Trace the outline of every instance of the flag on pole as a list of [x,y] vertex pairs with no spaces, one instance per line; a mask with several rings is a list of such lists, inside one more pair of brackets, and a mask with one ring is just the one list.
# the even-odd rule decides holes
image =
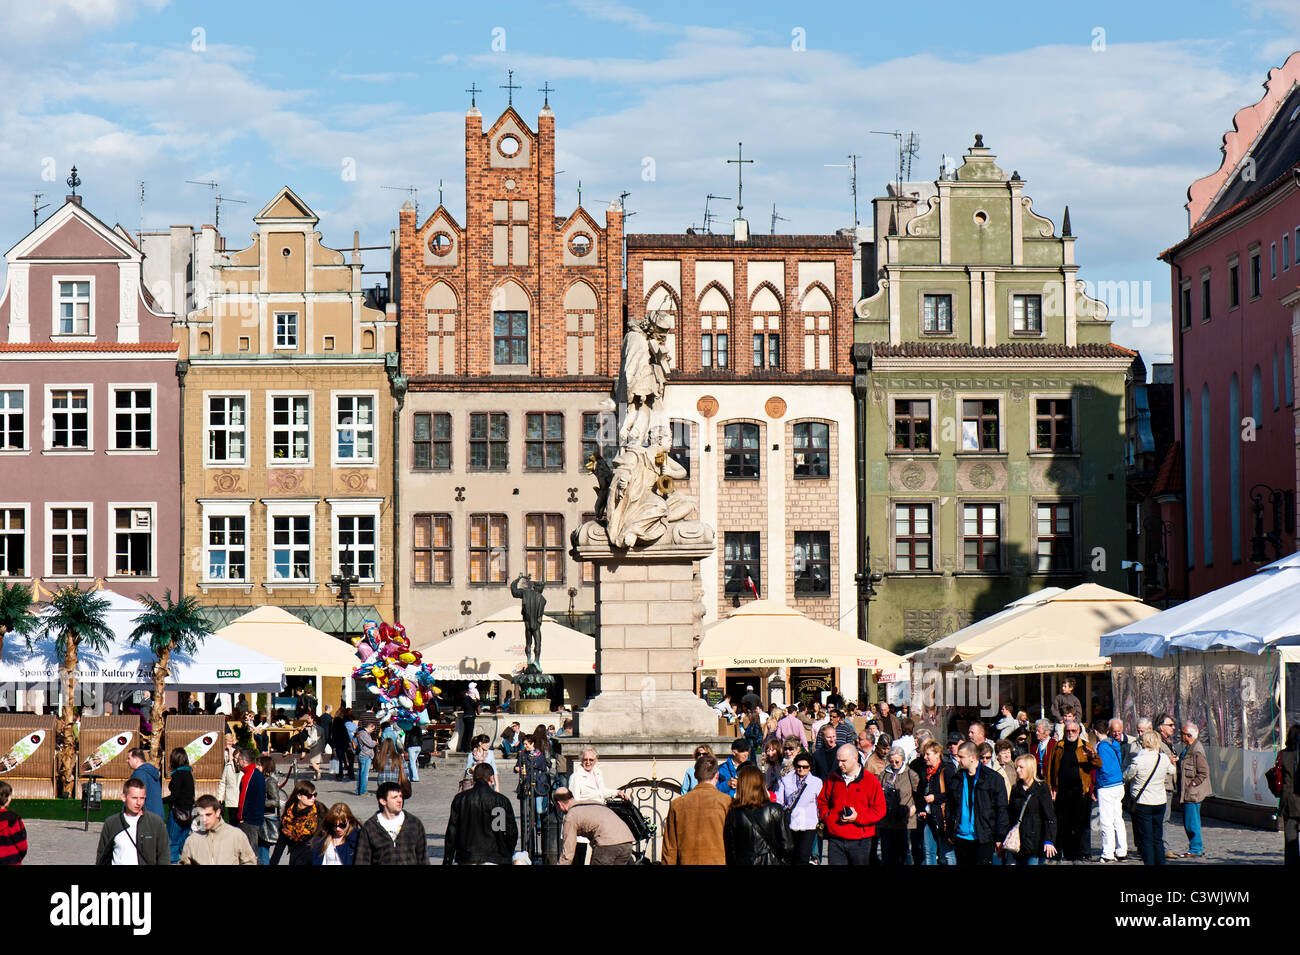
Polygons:
[[747,587],[753,594],[755,599],[760,599],[759,591],[751,575],[746,574],[745,583]]

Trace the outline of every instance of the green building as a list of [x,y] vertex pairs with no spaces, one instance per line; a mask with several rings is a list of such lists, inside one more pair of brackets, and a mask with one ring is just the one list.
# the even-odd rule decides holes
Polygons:
[[[959,169],[932,183],[904,183],[874,202],[874,243],[863,246],[864,296],[855,307],[854,352],[862,567],[872,578],[865,637],[897,651],[926,645],[1035,590],[1090,581],[1123,590],[1125,534],[1124,393],[1134,353],[1112,344],[1106,305],[1087,294],[1078,276],[1067,207],[1059,234],[1051,221],[1034,212],[1018,173],[1006,176],[978,135]],[[859,573],[860,603],[867,597],[866,575]]]

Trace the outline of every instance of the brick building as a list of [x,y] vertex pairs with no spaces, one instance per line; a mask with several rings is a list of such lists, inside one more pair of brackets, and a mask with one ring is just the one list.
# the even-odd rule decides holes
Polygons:
[[[627,237],[629,318],[655,311],[671,313],[675,328],[669,340],[677,363],[666,396],[672,425],[674,456],[690,473],[687,492],[699,500],[702,519],[717,528],[718,555],[701,562],[707,625],[753,594],[744,580],[750,576],[762,598],[783,602],[828,625],[856,634],[854,469],[852,371],[853,239],[842,235],[750,235],[745,220],[738,220],[733,234],[634,234]],[[766,677],[767,672],[728,672],[729,688]],[[795,674],[793,680],[823,678],[825,674]]]
[[[548,613],[589,630],[595,601],[591,572],[568,557],[568,534],[594,508],[593,480],[584,466],[589,454],[614,443],[611,391],[619,360],[623,322],[621,207],[611,203],[601,224],[582,206],[560,216],[555,211],[555,114],[545,106],[534,131],[510,105],[485,131],[481,112],[472,106],[465,118],[466,207],[462,224],[442,205],[420,223],[412,203],[401,208],[395,287],[400,291],[401,367],[409,388],[401,417],[402,603],[409,620],[421,620],[420,639],[434,640],[514,601],[507,584],[523,570],[547,584]],[[580,704],[584,688],[568,688]]]
[[[184,465],[182,494],[185,558],[182,570],[186,593],[197,594],[218,626],[257,606],[275,603],[326,632],[342,632],[340,608],[330,577],[349,569],[359,578],[349,629],[355,634],[364,615],[393,619],[398,557],[393,548],[394,521],[392,440],[395,402],[389,378],[396,373],[396,321],[362,291],[360,252],[347,255],[323,245],[316,214],[286,186],[255,217],[251,245],[231,252],[217,236],[211,275],[198,277],[205,291],[177,332],[188,371],[183,377],[181,437]],[[160,255],[159,274],[186,270],[182,258],[204,245],[184,243],[180,228],[172,259]]]

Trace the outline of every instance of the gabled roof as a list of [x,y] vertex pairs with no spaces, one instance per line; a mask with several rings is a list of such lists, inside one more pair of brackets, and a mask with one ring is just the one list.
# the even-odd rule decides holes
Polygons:
[[453,215],[444,205],[440,204],[426,219],[423,224],[417,227],[417,231],[425,231],[435,219],[443,218],[458,231],[463,231],[463,228]]
[[319,219],[306,203],[286,184],[254,217],[254,221],[259,223],[269,220],[307,220],[315,225]]
[[484,130],[484,135],[490,137],[499,129],[508,118],[512,118],[530,137],[535,138],[537,133],[512,106],[508,106],[493,123],[490,127]]
[[985,347],[953,342],[905,342],[897,344],[876,342],[869,343],[873,356],[880,357],[920,358],[1123,358],[1131,360],[1135,352],[1111,343],[1084,344],[1071,346],[1044,342],[1014,342]]
[[1206,211],[1201,221],[1207,222],[1248,200],[1281,177],[1290,175],[1292,169],[1300,160],[1300,84],[1292,89],[1248,153],[1254,164],[1252,179],[1247,179],[1242,175],[1233,176]]
[[557,231],[562,231],[566,228],[576,219],[583,219],[594,229],[598,231],[603,231],[603,227],[597,222],[585,208],[580,205],[566,218],[556,216],[556,227]]
[[44,257],[42,246],[50,257],[65,258],[79,258],[65,253],[54,255],[48,244],[49,240],[72,223],[71,228],[82,231],[86,249],[85,259],[101,259],[105,258],[126,259],[138,262],[142,260],[142,254],[135,244],[125,239],[112,228],[84,208],[80,203],[69,200],[10,248],[5,256],[8,262],[23,258]]

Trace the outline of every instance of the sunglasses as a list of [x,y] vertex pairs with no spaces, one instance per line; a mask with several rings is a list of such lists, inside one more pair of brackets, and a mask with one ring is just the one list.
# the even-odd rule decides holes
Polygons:
[[811,768],[809,764],[805,763],[800,763],[795,765],[795,770],[810,770]]

